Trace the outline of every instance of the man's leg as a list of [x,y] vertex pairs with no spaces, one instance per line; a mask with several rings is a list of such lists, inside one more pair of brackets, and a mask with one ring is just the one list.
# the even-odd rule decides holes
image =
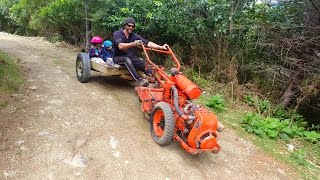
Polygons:
[[137,81],[141,78],[137,72],[131,60],[127,57],[114,57],[114,63],[119,64],[125,64],[125,65],[134,79]]
[[134,66],[137,70],[143,71],[147,76],[151,76],[152,74],[152,70],[148,69],[146,69],[145,64],[146,66],[146,62],[137,57],[136,57],[132,59],[132,62]]
[[114,62],[114,63],[119,64],[125,64],[128,70],[134,79],[139,82],[141,86],[148,86],[148,81],[146,81],[140,77],[136,70],[134,65],[130,59],[130,58],[122,56],[123,57],[115,57],[113,58]]

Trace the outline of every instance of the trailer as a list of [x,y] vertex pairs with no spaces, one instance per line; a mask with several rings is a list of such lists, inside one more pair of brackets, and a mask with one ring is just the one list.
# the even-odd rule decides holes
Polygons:
[[76,62],[76,72],[77,78],[81,83],[85,83],[88,82],[90,77],[91,71],[96,71],[104,74],[108,76],[118,76],[124,79],[129,80],[134,80],[125,66],[118,65],[110,66],[106,64],[96,62],[90,59],[88,54],[86,53],[80,53],[77,55]]

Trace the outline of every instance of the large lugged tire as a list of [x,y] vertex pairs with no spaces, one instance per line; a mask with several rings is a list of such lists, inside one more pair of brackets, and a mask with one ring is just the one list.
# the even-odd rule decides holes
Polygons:
[[90,64],[90,60],[88,54],[84,53],[80,53],[77,55],[76,64],[76,69],[77,79],[82,83],[88,82],[90,75],[90,71],[91,69]]
[[152,137],[157,144],[162,146],[170,144],[172,142],[174,133],[175,123],[173,112],[169,104],[165,102],[158,102],[154,107],[151,114],[151,133]]

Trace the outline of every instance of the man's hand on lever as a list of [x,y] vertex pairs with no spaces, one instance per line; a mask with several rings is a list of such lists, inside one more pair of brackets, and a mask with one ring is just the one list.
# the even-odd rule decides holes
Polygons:
[[168,44],[165,44],[161,46],[161,49],[164,50],[168,50],[169,46]]
[[142,45],[142,40],[135,40],[134,42],[136,47],[141,47]]

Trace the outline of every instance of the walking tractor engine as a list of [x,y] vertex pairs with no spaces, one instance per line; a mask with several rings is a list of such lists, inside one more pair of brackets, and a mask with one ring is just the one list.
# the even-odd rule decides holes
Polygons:
[[[220,123],[214,113],[199,105],[193,104],[192,100],[197,99],[202,93],[200,88],[180,72],[179,71],[181,65],[170,48],[166,51],[153,49],[142,47],[143,50],[146,57],[147,64],[153,68],[153,75],[156,81],[147,87],[138,86],[135,89],[141,101],[141,109],[150,121],[151,127],[151,135],[155,142],[160,145],[167,145],[171,143],[173,139],[180,142],[181,146],[188,152],[192,154],[196,154],[205,151],[213,152],[217,154],[221,148],[217,143],[218,133],[219,132],[223,131],[224,127],[222,123]],[[169,75],[166,73],[164,68],[153,63],[149,58],[148,51],[154,51],[158,53],[170,55],[174,62],[176,67],[171,68],[171,74]]]

